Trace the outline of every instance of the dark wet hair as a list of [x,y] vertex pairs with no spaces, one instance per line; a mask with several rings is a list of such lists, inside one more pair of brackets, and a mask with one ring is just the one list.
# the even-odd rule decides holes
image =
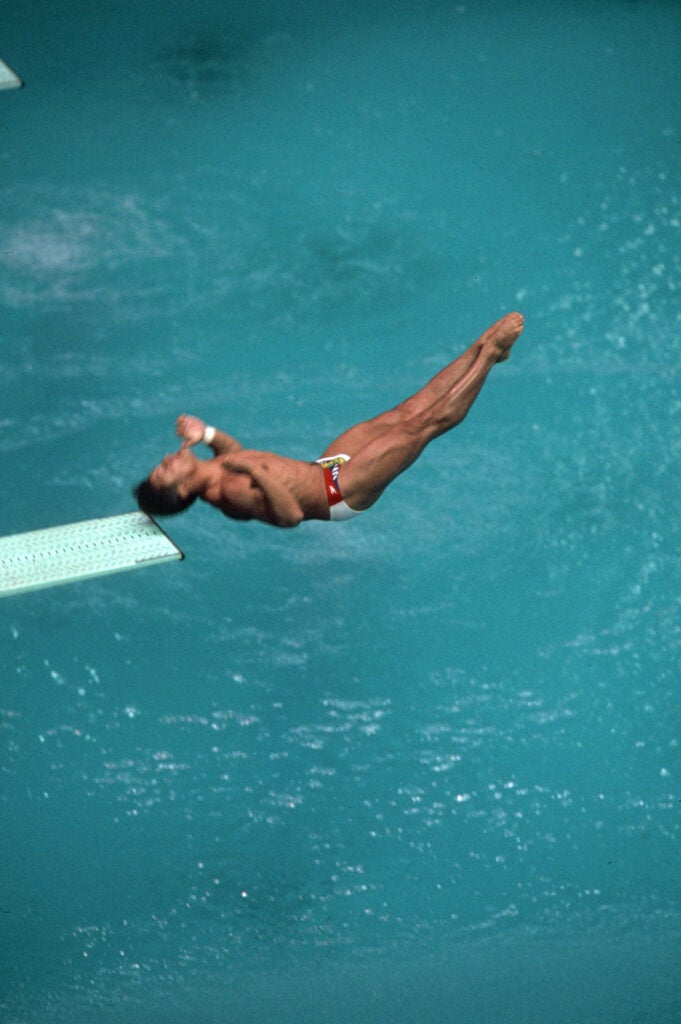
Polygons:
[[159,488],[152,485],[148,477],[133,489],[133,494],[136,499],[141,510],[150,515],[155,516],[173,515],[182,512],[191,506],[196,499],[195,494],[186,499],[179,496],[176,486],[172,486]]

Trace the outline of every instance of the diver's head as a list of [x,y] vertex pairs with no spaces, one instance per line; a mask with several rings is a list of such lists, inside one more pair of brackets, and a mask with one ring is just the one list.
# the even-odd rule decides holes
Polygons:
[[197,495],[192,482],[192,478],[195,469],[196,457],[185,447],[176,452],[166,456],[152,471],[147,478],[137,485],[133,492],[140,508],[149,515],[170,515],[182,512],[193,504]]

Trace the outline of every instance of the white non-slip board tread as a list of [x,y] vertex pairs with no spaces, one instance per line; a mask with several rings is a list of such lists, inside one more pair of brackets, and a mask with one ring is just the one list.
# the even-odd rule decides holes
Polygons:
[[94,519],[0,538],[0,597],[22,592],[184,558],[182,552],[153,520],[143,512],[136,511],[104,518]]

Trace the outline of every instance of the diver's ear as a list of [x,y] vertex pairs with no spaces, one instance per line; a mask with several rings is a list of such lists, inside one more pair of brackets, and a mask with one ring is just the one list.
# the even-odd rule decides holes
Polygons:
[[176,491],[180,499],[184,501],[189,498],[191,493],[191,489],[187,481],[184,481],[176,485]]

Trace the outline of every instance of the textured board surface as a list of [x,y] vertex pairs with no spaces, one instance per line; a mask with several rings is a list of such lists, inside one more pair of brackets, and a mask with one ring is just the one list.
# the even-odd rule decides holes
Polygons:
[[152,564],[182,559],[184,555],[152,519],[142,512],[132,512],[120,515],[75,523],[0,538],[0,596],[8,595],[137,568]]
[[23,84],[20,78],[0,59],[0,89],[13,88],[20,88]]

